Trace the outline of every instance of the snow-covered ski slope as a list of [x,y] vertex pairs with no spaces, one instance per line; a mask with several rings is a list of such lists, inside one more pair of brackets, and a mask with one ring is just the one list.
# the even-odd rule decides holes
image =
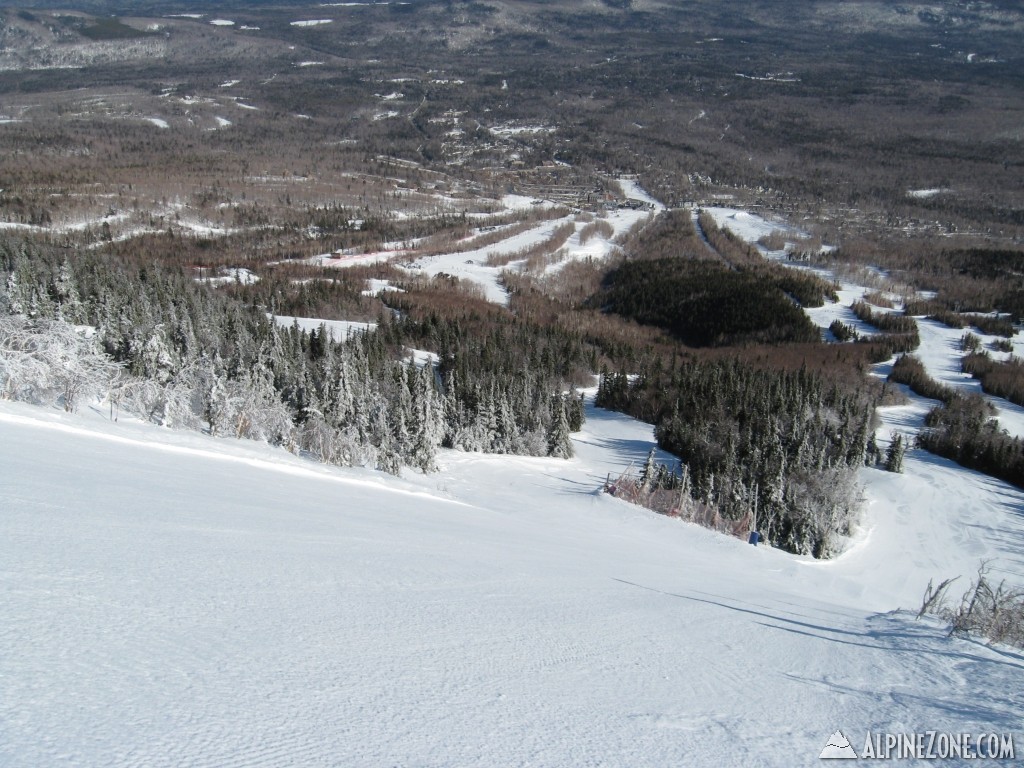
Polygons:
[[[444,452],[439,473],[395,479],[375,472],[324,467],[265,446],[106,420],[99,409],[73,415],[0,401],[0,766],[80,765],[627,766],[809,765],[839,729],[859,751],[867,732],[1013,733],[1024,750],[1024,653],[947,636],[938,622],[912,619],[927,581],[960,575],[960,591],[984,559],[994,575],[1024,584],[1024,492],[919,451],[908,451],[903,475],[863,469],[864,516],[844,555],[821,563],[747,544],[636,508],[597,491],[605,477],[642,462],[653,442],[651,426],[591,407],[573,461]],[[921,354],[930,368],[955,384],[953,337],[924,327]],[[913,434],[931,403],[912,396],[909,405],[883,409],[882,443],[892,428]],[[848,303],[864,290],[844,285],[843,302],[810,313],[824,329],[834,316],[851,323]],[[724,213],[760,234],[777,227]],[[474,277],[498,289],[497,268]]]
[[653,440],[650,426],[592,407],[572,461],[444,452],[441,473],[392,478],[374,472],[323,467],[266,446],[107,420],[89,408],[76,415],[0,401],[0,766],[639,766],[811,766],[837,728],[860,750],[866,731],[1020,732],[1024,705],[1024,654],[970,640],[945,638],[942,626],[910,615],[929,579],[971,574],[982,557],[1019,579],[1024,572],[1024,496],[1007,486],[912,451],[903,476],[865,469],[866,521],[846,554],[831,562],[811,562],[652,514],[596,491],[605,477],[643,459]]
[[[573,260],[603,259],[617,247],[613,240],[627,234],[633,227],[643,223],[656,211],[664,210],[664,206],[657,202],[632,181],[621,181],[620,185],[627,196],[648,204],[651,210],[625,208],[602,212],[598,220],[607,224],[611,232],[610,238],[597,234],[585,239],[580,235],[588,222],[573,212],[557,218],[540,222],[524,231],[515,231],[494,243],[477,248],[430,255],[418,254],[403,243],[392,243],[394,249],[359,255],[347,255],[335,258],[336,254],[323,254],[313,257],[309,262],[320,266],[341,268],[385,261],[391,261],[412,275],[454,277],[477,287],[487,301],[507,305],[509,297],[502,280],[503,271],[523,271],[527,260],[523,254],[546,241],[561,227],[572,225],[574,230],[558,249],[559,257],[539,271],[543,274],[556,272]],[[544,209],[552,206],[550,202],[510,195],[502,199],[502,206],[507,212],[529,210],[534,202]],[[508,259],[508,263],[497,266],[488,263],[492,257],[501,260]]]

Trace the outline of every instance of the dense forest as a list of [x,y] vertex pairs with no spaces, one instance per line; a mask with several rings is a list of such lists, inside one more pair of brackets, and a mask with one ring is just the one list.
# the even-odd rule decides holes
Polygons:
[[748,271],[731,270],[714,261],[663,259],[628,262],[609,274],[602,291],[592,300],[596,305],[640,322],[666,328],[688,346],[728,346],[747,343],[811,342],[819,339],[820,334],[800,308],[777,286]]
[[733,361],[698,364],[683,362],[672,368],[658,368],[631,379],[623,374],[605,374],[601,379],[596,404],[632,414],[654,412],[658,445],[679,457],[682,464],[659,481],[673,487],[683,482],[691,500],[715,508],[727,520],[745,520],[775,546],[820,557],[832,555],[855,519],[855,474],[864,463],[871,429],[874,403],[862,393],[831,385],[805,370],[791,372],[767,370]]
[[[403,464],[429,472],[439,445],[486,451],[571,457],[570,425],[578,430],[583,420],[578,399],[565,394],[553,357],[545,353],[528,362],[530,374],[511,378],[508,372],[523,362],[510,344],[486,345],[487,356],[451,330],[452,340],[440,339],[446,363],[437,370],[404,362],[399,324],[376,333],[358,333],[345,340],[333,339],[325,328],[310,333],[276,324],[264,311],[240,303],[177,272],[153,267],[132,269],[108,257],[81,255],[73,260],[53,250],[8,243],[1,250],[5,278],[0,307],[6,311],[2,361],[6,396],[41,401],[55,397],[70,411],[84,394],[107,395],[118,404],[157,423],[264,440],[337,464],[370,464],[396,474]],[[55,384],[73,356],[95,361],[100,353],[117,365],[82,368],[82,379],[72,390]],[[59,335],[61,349],[48,349],[56,328],[85,324],[96,329],[90,341],[63,329]]]

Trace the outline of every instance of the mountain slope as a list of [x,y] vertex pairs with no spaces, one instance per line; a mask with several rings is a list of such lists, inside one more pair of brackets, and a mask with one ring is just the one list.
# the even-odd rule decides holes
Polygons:
[[941,626],[892,609],[913,608],[928,578],[971,572],[980,556],[996,556],[1003,568],[1022,573],[1020,492],[942,463],[908,454],[906,477],[866,470],[867,528],[836,562],[816,563],[747,544],[632,507],[596,491],[605,476],[646,455],[651,427],[592,408],[573,461],[445,453],[441,473],[398,480],[370,472],[325,468],[263,447],[0,402],[0,563],[1,654],[0,763],[12,766],[67,765],[721,765],[792,765],[812,762],[838,728],[859,752],[866,731],[1013,731],[1024,712],[1021,654],[944,636]]

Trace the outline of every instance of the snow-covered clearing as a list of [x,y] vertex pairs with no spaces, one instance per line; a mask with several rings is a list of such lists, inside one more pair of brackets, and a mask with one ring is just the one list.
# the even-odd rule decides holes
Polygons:
[[664,210],[665,206],[659,201],[646,192],[639,184],[636,180],[628,178],[622,178],[617,181],[625,197],[629,199],[640,200],[649,204],[657,211]]
[[391,284],[390,280],[384,280],[373,278],[367,280],[368,288],[362,294],[374,297],[383,291],[389,291],[404,292],[404,289],[399,288]]
[[236,25],[234,21],[225,19],[212,19],[209,23],[215,26],[223,26],[227,27]]
[[907,190],[907,195],[910,197],[920,199],[926,199],[951,191],[944,188],[932,188],[928,189]]
[[326,329],[331,339],[337,341],[343,341],[353,334],[372,330],[378,327],[376,323],[348,321],[326,320],[311,318],[284,316],[274,316],[275,321],[282,327],[291,327],[296,324],[301,330],[308,332],[315,331],[319,332],[322,327]]
[[159,128],[163,129],[167,129],[170,127],[168,122],[162,118],[150,117],[145,117],[144,120],[150,123]]
[[93,227],[101,227],[104,223],[111,224],[123,223],[129,218],[129,214],[125,212],[82,220],[67,220],[54,222],[47,226],[36,225],[13,222],[0,222],[0,229],[11,229],[41,232],[80,232]]
[[[603,258],[617,247],[612,241],[649,217],[651,211],[623,208],[602,213],[597,220],[605,222],[611,229],[610,238],[596,233],[581,243],[581,231],[586,224],[571,212],[562,217],[541,222],[521,232],[516,232],[497,242],[476,249],[431,255],[421,255],[410,261],[396,265],[414,274],[431,276],[448,275],[479,286],[487,300],[503,304],[508,303],[508,294],[501,281],[502,271],[523,269],[525,260],[523,254],[547,240],[563,225],[572,224],[576,231],[557,249],[559,258],[541,268],[541,272],[555,272],[574,259]],[[362,254],[335,253],[313,256],[308,263],[326,267],[344,267],[374,263],[414,255],[418,243],[389,243],[385,250]],[[500,202],[502,208],[511,212],[554,208],[553,203],[519,195],[505,195]],[[635,184],[625,188],[630,197],[647,202],[659,209],[664,208]],[[465,204],[465,200],[437,195],[437,199],[453,211]],[[507,265],[491,266],[486,263],[490,257],[512,257]]]
[[259,276],[247,268],[224,268],[217,270],[216,274],[207,274],[205,270],[201,270],[196,279],[212,285],[222,285],[226,284],[239,283],[247,285],[253,284],[259,281]]
[[290,22],[290,26],[303,27],[311,27],[333,23],[333,19],[316,19],[312,20],[299,20]]
[[424,350],[409,348],[405,348],[406,354],[405,361],[414,363],[417,367],[421,368],[427,365],[436,366],[440,361],[440,356],[436,353]]
[[[922,345],[912,353],[921,359],[931,377],[941,382],[968,392],[982,393],[980,381],[961,371],[961,359],[965,354],[960,347],[960,341],[965,333],[970,332],[977,336],[986,348],[1001,337],[982,333],[976,328],[955,329],[924,317],[916,317]],[[986,399],[996,408],[1000,427],[1015,436],[1024,438],[1024,409],[1002,398],[985,395]],[[996,360],[1008,356],[996,353],[992,355]],[[1020,343],[1020,331],[1015,335],[1015,343]]]
[[202,221],[180,218],[175,223],[180,229],[202,237],[218,237],[227,236],[242,231],[238,228],[219,226]]
[[554,207],[553,203],[533,197],[513,194],[506,194],[501,198],[500,202],[503,207],[509,210],[530,210],[534,208],[547,208]]
[[519,254],[551,236],[563,220],[554,220],[544,222],[492,245],[472,250],[432,256],[422,256],[402,267],[414,274],[434,275],[449,275],[481,286],[486,300],[507,305],[508,294],[500,282],[501,272],[512,267],[513,262],[506,266],[487,266],[487,257]]
[[[911,353],[921,360],[930,376],[939,382],[966,392],[982,393],[980,382],[961,370],[961,361],[965,354],[961,349],[960,340],[968,330],[979,338],[986,347],[1001,337],[983,333],[976,329],[955,329],[925,317],[916,317],[921,345]],[[824,307],[804,309],[809,317],[827,334],[828,327],[835,318],[853,328],[863,337],[878,333],[877,329],[856,318],[849,306],[871,289],[846,282],[839,291],[839,303],[827,303]],[[983,395],[996,409],[1001,428],[1013,436],[1024,437],[1024,409],[1002,398]],[[893,360],[877,367],[881,373],[888,374]],[[930,407],[935,407],[938,403],[917,398]],[[996,353],[994,357],[998,359],[1008,355]],[[1018,332],[1015,343],[1020,343]],[[875,309],[884,313],[884,307]]]
[[531,126],[503,125],[499,125],[486,129],[493,135],[505,138],[526,134],[553,133],[558,129],[552,126],[535,125]]
[[[570,261],[589,258],[604,259],[616,246],[610,241],[624,234],[650,216],[650,212],[625,208],[602,213],[600,220],[611,226],[612,233],[609,239],[596,233],[585,242],[581,242],[580,231],[585,225],[572,213],[557,219],[549,220],[490,245],[478,249],[423,257],[402,266],[413,273],[432,275],[450,275],[479,285],[488,301],[505,304],[509,299],[501,280],[501,273],[506,270],[523,269],[524,261],[515,257],[542,243],[553,235],[557,229],[568,223],[574,224],[575,231],[564,244],[557,249],[559,256],[554,262],[543,267],[543,272],[557,271]],[[505,195],[501,203],[507,210],[527,210],[538,207],[536,199],[517,195]],[[636,186],[624,188],[628,194],[658,207],[663,207]],[[491,256],[498,257],[510,256],[514,259],[504,266],[489,266],[486,262]]]
[[811,562],[658,516],[596,492],[606,474],[641,461],[653,439],[649,425],[591,408],[572,461],[444,452],[441,473],[394,479],[372,471],[326,468],[265,446],[102,419],[103,408],[75,415],[0,401],[0,509],[0,634],[8,651],[0,655],[0,761],[4,766],[226,764],[295,765],[801,765],[813,763],[833,732],[841,728],[859,752],[867,731],[1019,732],[1024,703],[1021,653],[945,636],[942,627],[893,609],[914,607],[929,578],[971,573],[980,557],[994,557],[1004,573],[1024,574],[1021,492],[912,452],[904,476],[866,469],[867,528],[850,551],[833,562]]
[[306,260],[307,263],[322,267],[343,268],[359,265],[360,266],[386,262],[406,252],[399,249],[386,250],[360,254],[333,253],[316,255]]
[[795,237],[804,234],[787,223],[770,221],[760,216],[738,209],[723,207],[708,207],[703,210],[712,216],[718,227],[731,230],[737,236],[750,243],[756,243],[761,237],[766,236],[777,230]]

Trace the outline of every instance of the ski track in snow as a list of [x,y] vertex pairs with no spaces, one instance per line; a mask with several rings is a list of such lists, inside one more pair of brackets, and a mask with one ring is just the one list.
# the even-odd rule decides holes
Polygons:
[[[251,765],[786,766],[811,764],[838,729],[859,752],[866,732],[1014,732],[1022,739],[1024,653],[947,635],[939,622],[912,620],[927,581],[959,575],[961,592],[983,558],[1012,583],[1024,581],[1024,492],[918,450],[907,451],[904,475],[863,469],[864,521],[841,556],[823,563],[748,544],[641,509],[598,492],[603,480],[643,461],[654,442],[652,426],[590,406],[571,461],[442,451],[439,473],[393,478],[371,470],[324,467],[262,444],[166,430],[124,417],[114,424],[100,405],[74,414],[0,400],[0,682],[0,765],[229,766]],[[908,405],[881,409],[880,436],[917,429],[929,403],[913,397]],[[922,325],[925,354],[940,372],[949,354]],[[811,313],[824,328],[835,315],[848,322],[848,285],[843,302]]]

